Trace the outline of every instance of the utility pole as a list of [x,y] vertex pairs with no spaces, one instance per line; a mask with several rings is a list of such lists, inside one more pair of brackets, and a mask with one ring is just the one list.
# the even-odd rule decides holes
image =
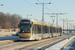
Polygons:
[[64,24],[65,26],[64,22],[68,21],[65,19],[61,19],[63,22],[63,35],[64,33]]
[[58,14],[59,15],[68,14],[66,13],[44,13],[49,15],[51,15],[49,14],[56,15],[57,16],[56,19],[56,26],[58,26]]
[[[68,23],[75,21],[73,20],[67,20],[67,34],[69,29],[68,28]],[[70,27],[70,26],[69,25],[69,27]]]
[[[63,19],[63,35],[64,33],[64,22],[67,22],[65,21],[67,20]],[[67,29],[68,27],[68,21],[67,23]]]
[[46,3],[42,2],[44,3],[35,3],[38,4],[42,4],[42,22],[44,22],[44,4],[52,4],[50,3]]
[[68,32],[68,20],[67,22],[67,34]]
[[55,15],[57,15],[56,20],[56,26],[58,26],[58,13]]
[[35,3],[38,4],[42,4],[42,20],[41,29],[42,39],[43,37],[43,32],[44,34],[42,23],[43,25],[44,19],[44,4],[52,4],[50,3],[46,3],[42,2],[44,3]]
[[63,35],[64,33],[64,18],[63,20]]

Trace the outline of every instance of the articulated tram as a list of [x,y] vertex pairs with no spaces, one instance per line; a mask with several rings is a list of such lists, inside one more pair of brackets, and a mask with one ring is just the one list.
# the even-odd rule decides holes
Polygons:
[[62,28],[61,27],[51,26],[51,25],[40,22],[29,19],[21,19],[20,24],[18,25],[20,29],[19,34],[19,39],[22,40],[41,40],[42,38],[46,38],[56,36],[61,36],[63,34],[61,34],[62,32]]

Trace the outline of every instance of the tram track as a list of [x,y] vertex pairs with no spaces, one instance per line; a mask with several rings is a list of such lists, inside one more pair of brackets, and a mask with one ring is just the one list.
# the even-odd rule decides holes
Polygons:
[[[45,47],[47,47],[56,43],[59,42],[65,39],[65,38],[57,40],[58,38],[57,39],[56,38],[55,39],[51,39],[52,40],[44,41],[44,42],[36,43],[32,45],[29,45],[29,46],[25,46],[23,48],[19,48],[14,50],[21,50],[26,48],[31,48],[34,49],[34,48],[41,49]],[[39,46],[42,46],[42,47],[39,47]],[[49,44],[47,44],[48,42]],[[45,44],[47,44],[46,46]],[[43,47],[42,45],[44,45]],[[34,45],[36,45],[34,46]],[[55,41],[54,40],[55,40]]]
[[[50,40],[46,42],[37,43],[29,46],[27,46],[23,48],[20,49],[29,48],[38,48],[36,47],[40,48],[42,47],[38,47],[48,43],[52,43],[54,41],[52,40],[53,41]],[[55,41],[57,40],[55,39],[54,39]],[[34,45],[36,46],[33,46]],[[18,50],[19,50],[19,49],[18,48]]]
[[[25,42],[29,42],[29,41],[23,41],[17,40],[12,43],[0,45],[0,49],[10,47],[15,45],[19,45],[24,43]],[[33,41],[30,41],[30,43],[31,42]]]
[[[56,38],[49,38],[44,40],[37,41],[35,42],[35,41],[23,41],[23,42],[15,42],[11,44],[8,44],[4,46],[3,44],[3,47],[0,47],[1,50],[11,50],[11,49],[14,50],[15,49],[15,50],[18,50],[19,49],[27,48],[32,46],[35,45],[36,46],[36,45],[39,46],[39,45],[36,44],[40,44],[43,45],[44,43],[46,44],[45,42],[47,42],[48,41],[48,44],[51,41],[56,39],[57,40],[57,39],[60,39],[63,38],[64,36],[56,37]],[[67,37],[70,37],[70,36],[67,36]],[[36,48],[35,46],[34,48]],[[65,37],[66,38],[66,37]],[[16,49],[15,48],[16,48]]]

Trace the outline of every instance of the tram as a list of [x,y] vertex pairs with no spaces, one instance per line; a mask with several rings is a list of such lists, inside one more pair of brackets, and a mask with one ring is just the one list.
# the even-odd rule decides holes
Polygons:
[[62,28],[60,27],[55,26],[51,26],[51,25],[40,22],[34,20],[28,19],[21,19],[19,24],[18,27],[20,28],[19,35],[19,39],[22,40],[40,40],[44,38],[47,38],[57,36],[61,36],[62,34]]

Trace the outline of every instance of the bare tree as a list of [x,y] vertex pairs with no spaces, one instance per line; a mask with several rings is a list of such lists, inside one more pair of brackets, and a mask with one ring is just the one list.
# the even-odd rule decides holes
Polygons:
[[4,29],[7,28],[18,28],[18,24],[20,21],[22,17],[19,15],[15,14],[11,15],[10,13],[3,14],[5,13],[0,12],[0,28]]
[[16,14],[13,14],[11,17],[11,22],[12,28],[18,28],[18,24],[21,18],[21,16]]
[[4,13],[0,12],[0,26],[3,28],[5,28],[6,18]]

